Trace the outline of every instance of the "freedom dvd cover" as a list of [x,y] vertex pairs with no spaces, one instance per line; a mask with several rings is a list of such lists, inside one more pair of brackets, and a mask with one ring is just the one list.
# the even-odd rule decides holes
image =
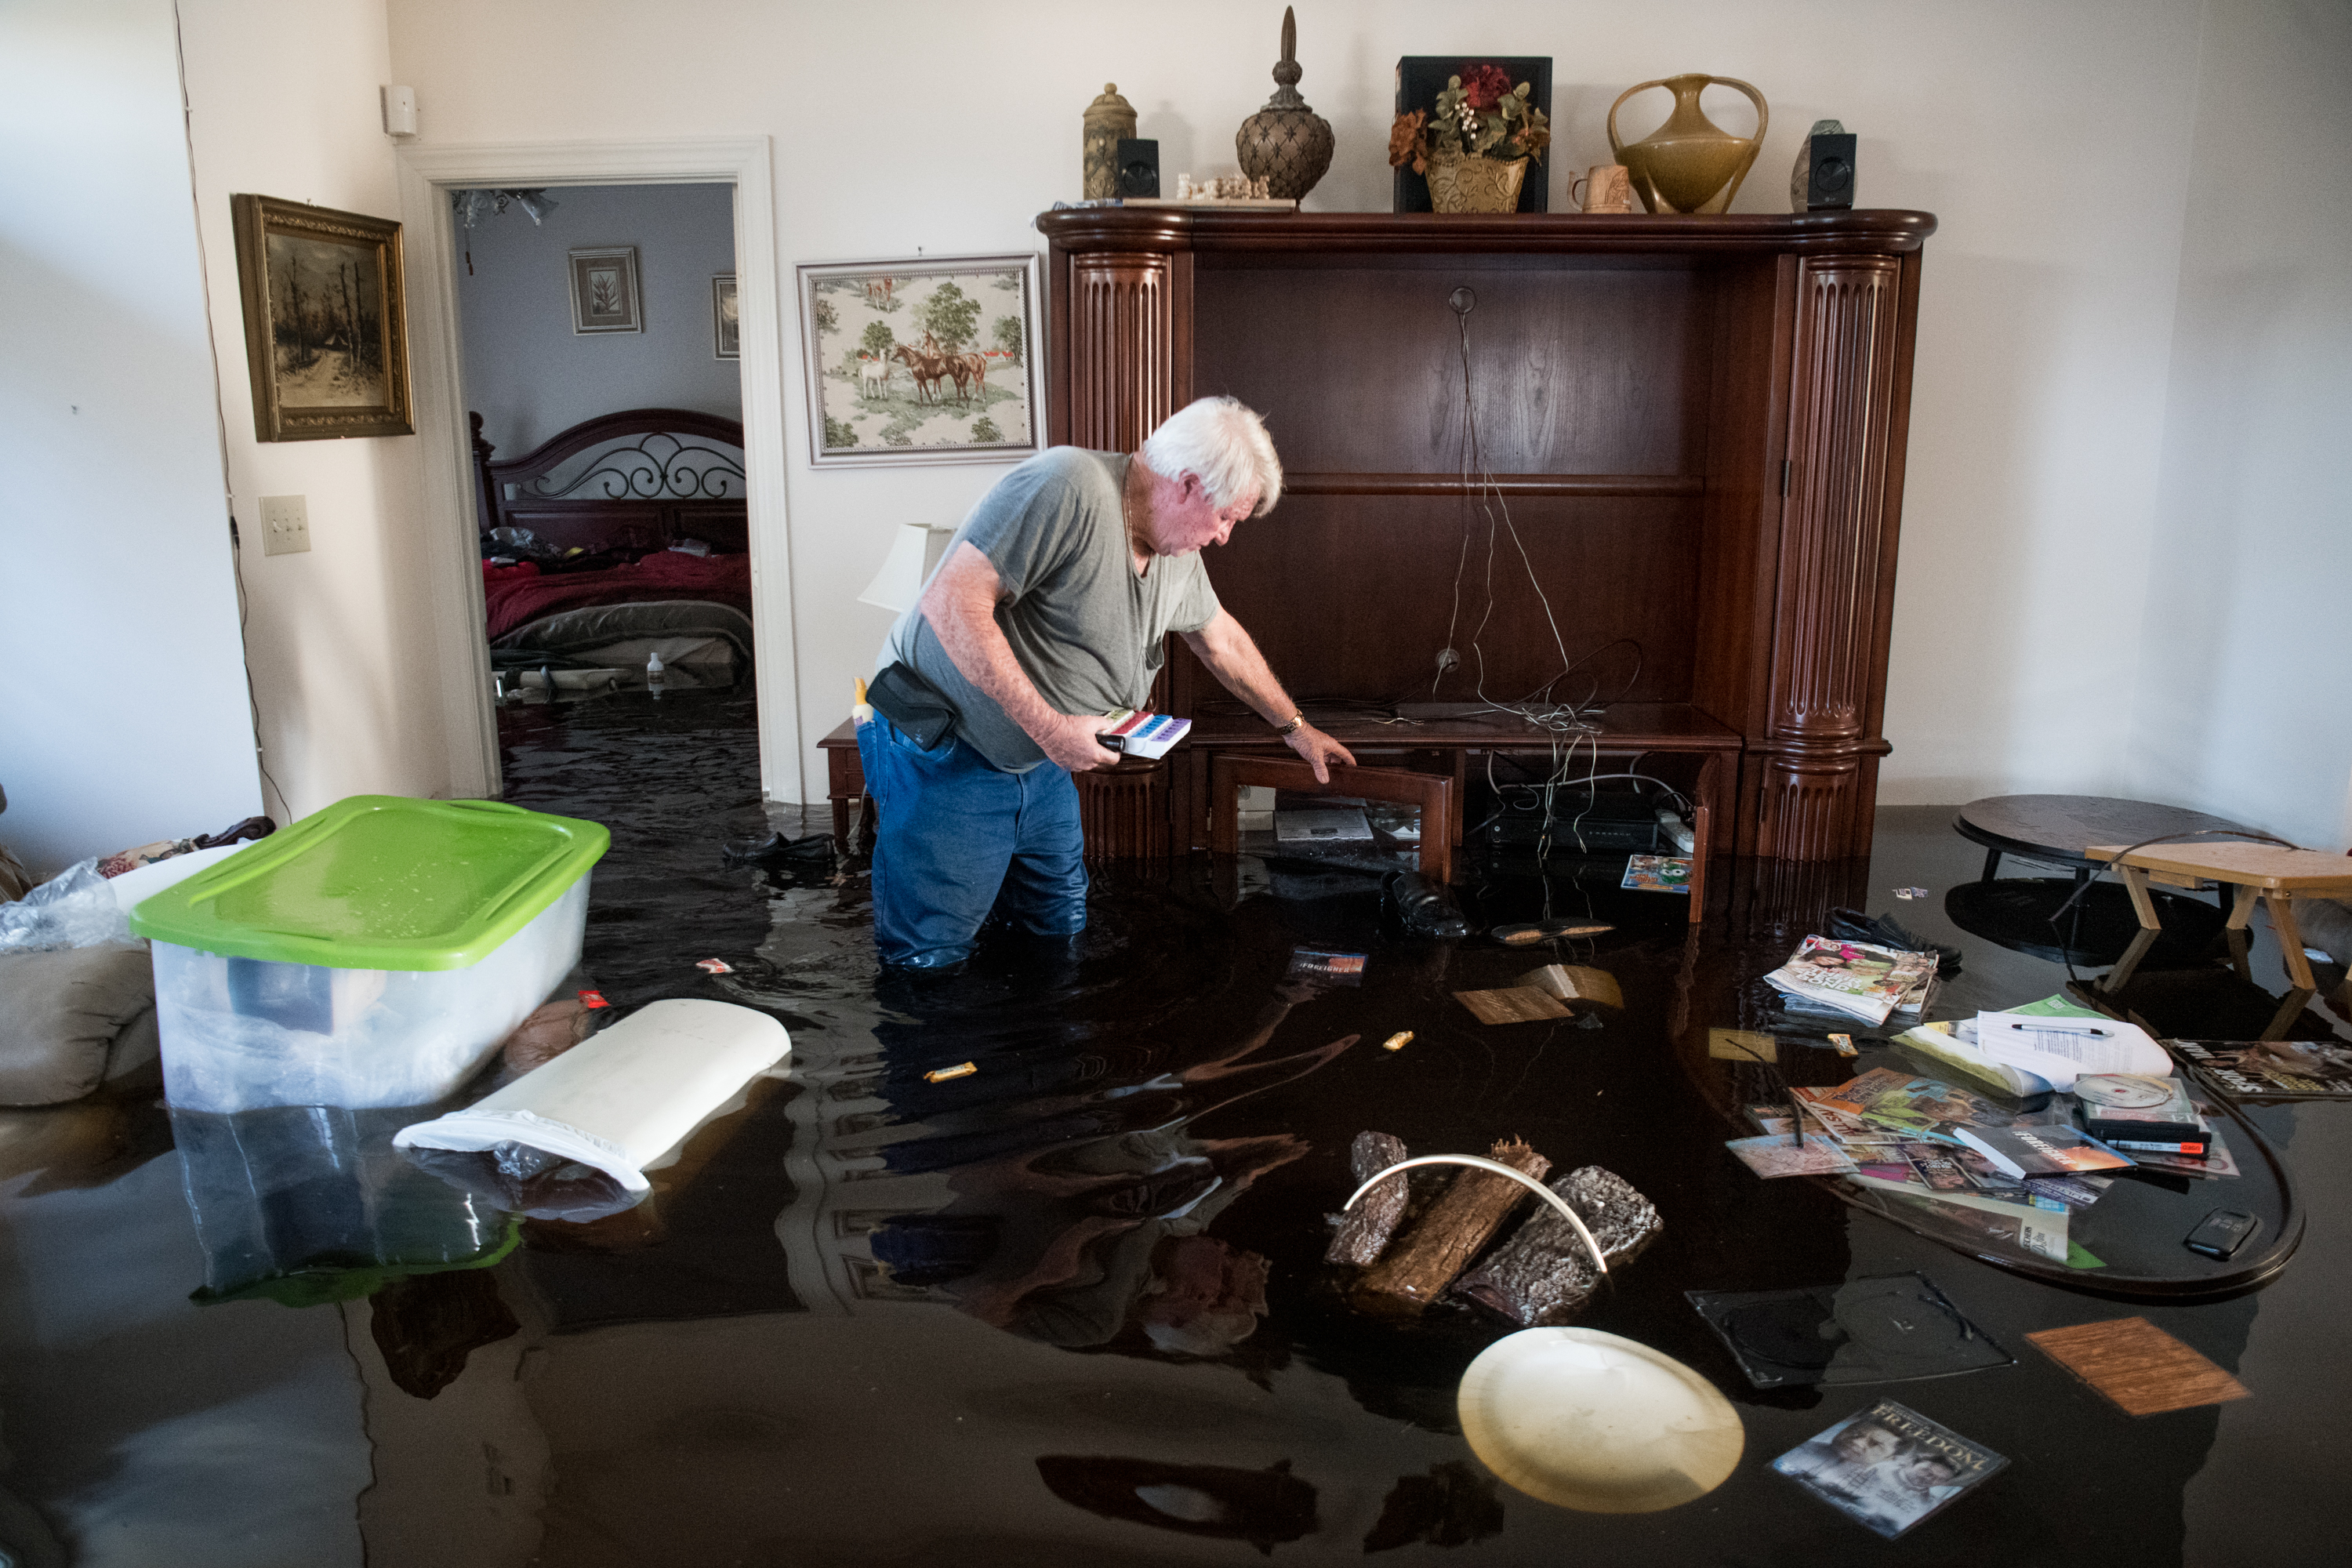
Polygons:
[[1895,1539],[2005,1468],[2008,1459],[1894,1401],[1882,1400],[1776,1458],[1771,1468],[1883,1538]]

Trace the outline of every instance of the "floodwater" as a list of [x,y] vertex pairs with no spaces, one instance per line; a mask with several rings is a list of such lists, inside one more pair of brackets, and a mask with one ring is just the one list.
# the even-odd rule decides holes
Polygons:
[[[2058,991],[2063,967],[1948,924],[1940,901],[1980,858],[1930,808],[1883,811],[1875,858],[1856,866],[1726,868],[1696,929],[1680,898],[1475,867],[1459,894],[1474,931],[1550,912],[1615,928],[1534,948],[1409,938],[1383,921],[1376,877],[1276,858],[1104,870],[1075,944],[992,938],[965,974],[911,982],[877,973],[860,865],[728,868],[719,846],[765,835],[746,694],[629,692],[502,713],[509,800],[608,824],[614,848],[595,875],[582,978],[624,1012],[662,996],[704,996],[768,1010],[792,1031],[792,1058],[688,1142],[639,1207],[586,1223],[505,1215],[374,1153],[386,1129],[312,1119],[337,1172],[257,1194],[242,1230],[221,1197],[217,1143],[184,1137],[147,1101],[10,1115],[0,1128],[0,1534],[34,1563],[631,1565],[1462,1561],[1502,1564],[2272,1561],[2328,1554],[2337,1535],[2322,1477],[2352,1382],[2336,1328],[2352,1240],[2330,1203],[2352,1146],[2352,1107],[2267,1109],[2253,1119],[2294,1178],[2302,1247],[2266,1286],[2202,1301],[2099,1295],[2094,1277],[2057,1285],[1965,1254],[1799,1179],[1760,1183],[1721,1147],[1762,1078],[1704,1051],[1707,1030],[1772,1027],[1759,982],[1826,903],[1860,901],[1967,955],[1932,1009],[1948,1017]],[[1652,1200],[1664,1228],[1580,1320],[1675,1358],[1734,1404],[1745,1433],[1739,1464],[1717,1490],[1661,1513],[1576,1512],[1500,1482],[1461,1434],[1455,1395],[1465,1368],[1512,1325],[1451,1301],[1406,1320],[1366,1313],[1322,1258],[1356,1132],[1372,1129],[1427,1154],[1524,1139],[1561,1172],[1599,1163]],[[1929,1382],[1757,1389],[1684,1293],[1824,1286],[1918,1271],[2008,1359]],[[1773,1457],[1887,1397],[2009,1458],[2008,1469],[1889,1546],[1769,1469]],[[2251,1399],[2131,1418],[2042,1355],[2027,1332],[2137,1314],[2238,1374]],[[1605,973],[1620,996],[1548,1021],[1482,1026],[1452,994],[1510,984],[1544,961]],[[2177,1183],[2086,1237],[2144,1276],[2169,1266],[2157,1229],[2235,1198],[2232,1183]],[[2261,1000],[2199,973],[2169,971],[2163,1029],[2197,1034]],[[227,1290],[231,1241],[259,1236],[307,1271],[272,1292]],[[1780,1081],[1836,1083],[1849,1065],[1784,1037]],[[1310,973],[1300,949],[1365,955],[1360,976]],[[369,1248],[442,1248],[449,1267],[388,1265]]]

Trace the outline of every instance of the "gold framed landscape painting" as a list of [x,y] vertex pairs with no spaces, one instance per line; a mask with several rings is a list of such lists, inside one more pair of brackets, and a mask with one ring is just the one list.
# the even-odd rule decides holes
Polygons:
[[1043,406],[1038,258],[1033,253],[803,265],[798,268],[813,466],[824,468],[1010,459],[1039,451]]
[[257,440],[267,442],[414,434],[406,353],[401,226],[397,222],[247,194],[231,196]]

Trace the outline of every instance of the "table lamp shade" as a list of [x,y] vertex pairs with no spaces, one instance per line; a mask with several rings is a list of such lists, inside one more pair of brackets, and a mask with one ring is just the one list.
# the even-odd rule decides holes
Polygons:
[[955,531],[908,522],[898,527],[886,560],[859,596],[861,602],[900,614],[914,605]]

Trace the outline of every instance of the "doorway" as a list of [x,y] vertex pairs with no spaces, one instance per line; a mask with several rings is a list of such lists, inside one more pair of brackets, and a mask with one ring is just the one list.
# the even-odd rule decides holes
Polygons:
[[628,708],[751,688],[755,654],[739,373],[740,331],[730,184],[687,183],[455,191],[457,311],[492,680],[503,744],[511,747],[528,710],[610,700]]
[[[450,194],[467,190],[544,190],[561,217],[566,199],[594,215],[615,187],[721,185],[731,195],[740,436],[742,554],[748,578],[762,795],[782,804],[804,800],[792,641],[790,563],[784,505],[781,316],[771,166],[767,139],[683,142],[406,148],[398,153],[406,239],[417,426],[425,444],[425,545],[434,558],[436,658],[449,747],[452,796],[496,798],[501,787],[481,536],[485,503],[504,504],[503,484],[488,496],[471,427],[467,323],[461,321],[466,248]],[[627,300],[616,289],[617,262],[590,257],[585,283],[590,326],[625,326]],[[625,237],[562,245],[566,269],[551,287],[570,336],[582,264],[572,250],[626,250]],[[717,350],[715,273],[699,279],[693,326]],[[576,429],[582,422],[544,424],[561,416],[551,409],[533,416],[550,434]],[[668,526],[688,540],[704,519],[672,519]],[[648,328],[658,299],[642,291],[636,305]],[[512,210],[489,221],[531,226],[528,214]],[[635,258],[639,290],[647,289],[644,245]],[[478,242],[473,251],[478,280],[484,254]]]

